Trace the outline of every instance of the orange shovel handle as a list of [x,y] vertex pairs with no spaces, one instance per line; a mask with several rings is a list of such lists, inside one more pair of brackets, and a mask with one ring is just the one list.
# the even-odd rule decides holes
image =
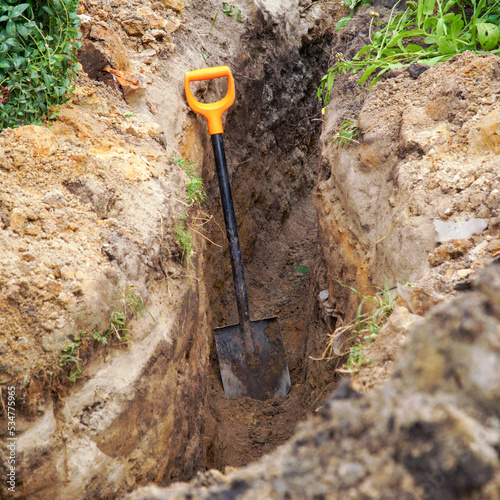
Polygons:
[[[234,80],[229,66],[221,66],[196,70],[186,73],[185,78],[185,91],[188,103],[192,110],[205,116],[207,120],[209,133],[211,135],[223,133],[222,118],[222,114],[233,104],[235,97],[235,93]],[[190,88],[190,82],[213,79],[222,77],[227,77],[228,85],[226,96],[220,101],[213,103],[202,103],[196,100],[193,95]]]

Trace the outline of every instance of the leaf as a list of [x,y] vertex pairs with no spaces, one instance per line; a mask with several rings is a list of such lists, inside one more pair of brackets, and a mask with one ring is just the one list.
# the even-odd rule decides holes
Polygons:
[[410,44],[406,46],[406,51],[410,53],[414,53],[422,51],[424,51],[424,49],[419,45],[414,44]]
[[15,37],[17,32],[16,27],[16,25],[12,19],[9,19],[6,26],[6,33],[8,37]]
[[309,267],[304,265],[299,265],[295,267],[295,272],[301,275],[301,276],[305,276],[309,271]]
[[13,57],[13,61],[15,69],[18,69],[25,61],[26,60],[22,57],[17,56]]
[[14,19],[18,17],[27,9],[29,5],[27,4],[21,4],[14,7],[11,12],[11,18]]
[[423,10],[423,14],[427,16],[432,15],[434,11],[436,0],[423,0]]
[[451,37],[447,36],[446,37],[442,37],[437,40],[439,41],[437,41],[440,52],[444,54],[453,54],[457,52],[456,49],[456,45]]
[[357,83],[360,84],[367,80],[372,73],[380,67],[379,64],[373,64],[369,66],[368,67],[360,78]]
[[450,33],[454,38],[458,39],[459,36],[464,26],[464,22],[460,16],[457,16],[457,17],[453,22],[451,26]]
[[485,50],[492,50],[497,46],[500,39],[500,31],[499,27],[493,24],[481,22],[476,24],[477,28],[477,33],[479,42]]
[[328,94],[330,93],[333,87],[334,80],[335,76],[334,71],[332,71],[328,74],[327,83],[327,90]]
[[436,18],[432,17],[425,20],[423,28],[425,32],[436,25],[438,20]]
[[335,26],[335,31],[338,32],[347,25],[352,18],[351,16],[346,16],[348,17],[341,18],[337,23]]

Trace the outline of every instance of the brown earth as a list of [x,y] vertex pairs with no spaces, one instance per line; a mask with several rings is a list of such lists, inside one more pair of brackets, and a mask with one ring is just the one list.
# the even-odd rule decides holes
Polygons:
[[[447,459],[456,470],[430,497],[458,498],[460,494],[495,495],[497,467],[490,448],[495,446],[495,422],[485,419],[481,399],[462,396],[453,384],[435,388],[431,383],[438,366],[454,371],[459,355],[436,364],[441,352],[456,348],[448,327],[457,311],[496,300],[483,279],[470,299],[456,298],[446,313],[450,297],[471,286],[476,274],[498,256],[500,204],[497,136],[499,79],[497,57],[463,54],[414,78],[405,71],[392,73],[370,92],[355,85],[356,77],[340,76],[325,116],[315,96],[318,82],[339,51],[347,58],[365,43],[371,8],[361,9],[348,28],[336,34],[331,28],[343,13],[342,2],[238,1],[241,17],[223,14],[220,3],[210,0],[146,2],[106,0],[80,3],[84,44],[79,56],[83,69],[74,95],[53,124],[9,130],[0,133],[0,347],[2,388],[14,384],[18,393],[19,489],[16,498],[117,498],[137,486],[152,482],[164,486],[216,467],[230,476],[208,470],[192,483],[161,492],[151,489],[136,494],[138,498],[221,498],[328,498],[381,498],[421,497],[426,491],[425,474],[448,473],[435,464]],[[229,400],[223,395],[212,328],[236,323],[237,315],[212,153],[204,120],[188,111],[182,88],[183,74],[191,68],[229,64],[236,79],[237,102],[225,115],[225,143],[246,270],[252,318],[279,317],[293,384],[288,396],[269,401]],[[369,295],[386,285],[397,286],[398,306],[374,342],[364,347],[366,364],[345,370],[352,342],[338,329],[353,319],[360,300],[340,282]],[[195,249],[189,264],[183,258],[174,230],[186,205],[186,176],[180,155],[203,180],[208,197],[203,207],[189,207],[187,221]],[[98,342],[110,328],[112,312],[125,311],[131,342]],[[341,146],[331,141],[344,119],[357,119],[360,145]],[[193,88],[199,100],[216,100],[226,91],[222,82],[202,82]],[[73,364],[60,362],[69,342],[80,344],[77,355],[82,373],[71,383]],[[497,389],[492,366],[479,382],[472,371],[466,374],[490,399]],[[363,397],[346,386],[323,402],[347,371],[356,390],[375,391]],[[143,301],[151,315],[134,316],[126,292]],[[440,334],[430,349],[420,352],[421,336],[431,337],[439,322]],[[321,359],[328,341],[334,340],[344,354]],[[416,432],[423,446],[414,460],[407,451]],[[317,410],[321,415],[308,421],[294,438],[295,424]],[[490,436],[479,453],[465,443],[476,442],[480,434]],[[476,340],[482,349],[491,339],[478,326]],[[464,447],[465,463],[453,451],[453,442]],[[442,303],[424,324],[421,318],[438,303]],[[477,468],[484,481],[469,479]],[[260,460],[250,467],[231,474],[231,470]],[[293,438],[273,455],[260,458]],[[472,425],[465,438],[459,428]],[[401,356],[395,376],[386,383]]]

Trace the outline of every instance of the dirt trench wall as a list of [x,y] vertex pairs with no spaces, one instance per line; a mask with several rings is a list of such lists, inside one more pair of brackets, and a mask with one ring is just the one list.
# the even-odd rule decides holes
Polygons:
[[[331,177],[318,185],[317,202],[330,275],[362,287],[370,282],[384,288],[386,279],[390,285],[429,279],[441,271],[456,284],[458,268],[448,269],[449,261],[468,252],[461,248],[453,258],[451,246],[454,241],[471,240],[465,246],[472,251],[470,259],[460,264],[467,269],[477,257],[490,258],[493,252],[484,251],[497,230],[499,208],[496,134],[489,134],[497,121],[499,82],[496,70],[497,58],[493,56],[477,56],[467,52],[425,72],[415,80],[405,70],[378,84],[362,104],[357,122],[360,133],[357,144],[340,145],[329,140],[337,134],[343,119],[352,119],[352,111],[345,102],[353,81],[338,86],[341,96],[334,98],[327,111],[322,138],[323,153],[331,165]],[[352,268],[351,277],[344,273],[348,262]],[[470,230],[459,231],[457,227],[469,224]],[[441,284],[438,294],[451,288]],[[440,271],[435,267],[444,264]]]
[[[208,354],[208,339],[199,333],[206,331],[206,298],[203,284],[189,280],[179,257],[173,233],[184,195],[184,170],[171,161],[156,139],[161,133],[158,126],[129,116],[130,110],[116,94],[82,77],[71,102],[62,108],[57,122],[51,128],[30,126],[4,132],[0,135],[1,161],[2,270],[0,280],[2,364],[2,383],[16,387],[16,498],[110,498],[142,481],[166,482],[178,478],[189,478],[204,459],[201,409]],[[124,311],[131,343],[120,343],[109,327],[113,311]],[[149,313],[135,317],[130,308],[124,310],[124,295],[129,288],[141,296]],[[68,379],[75,366],[60,352],[71,342],[78,346],[71,354],[80,363],[75,384]],[[6,415],[2,416],[2,438],[6,438]],[[5,483],[1,485],[3,496],[9,497]],[[8,458],[2,449],[3,466]],[[201,257],[194,265],[202,266]]]

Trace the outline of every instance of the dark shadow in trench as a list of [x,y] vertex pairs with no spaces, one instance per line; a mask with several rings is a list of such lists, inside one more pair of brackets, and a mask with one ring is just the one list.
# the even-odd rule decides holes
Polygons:
[[[320,290],[327,287],[326,271],[320,246],[313,190],[323,169],[318,142],[320,130],[321,105],[315,94],[329,55],[323,41],[283,54],[276,50],[276,41],[265,35],[265,28],[262,33],[249,35],[248,43],[252,57],[232,69],[236,84],[236,102],[228,112],[224,135],[234,203],[242,247],[252,320],[276,315],[279,319],[292,379],[292,388],[288,396],[265,402],[249,400],[227,400],[224,395],[214,346],[212,350],[206,429],[208,467],[242,466],[267,453],[291,436],[295,423],[317,407],[336,382],[332,363],[313,361],[310,357],[319,357],[326,342],[326,326],[320,316],[317,297]],[[238,322],[231,270],[210,143],[206,140],[205,177],[208,196],[208,211],[217,219],[208,237],[225,248],[210,247],[206,256],[205,276],[209,289],[212,328]]]

